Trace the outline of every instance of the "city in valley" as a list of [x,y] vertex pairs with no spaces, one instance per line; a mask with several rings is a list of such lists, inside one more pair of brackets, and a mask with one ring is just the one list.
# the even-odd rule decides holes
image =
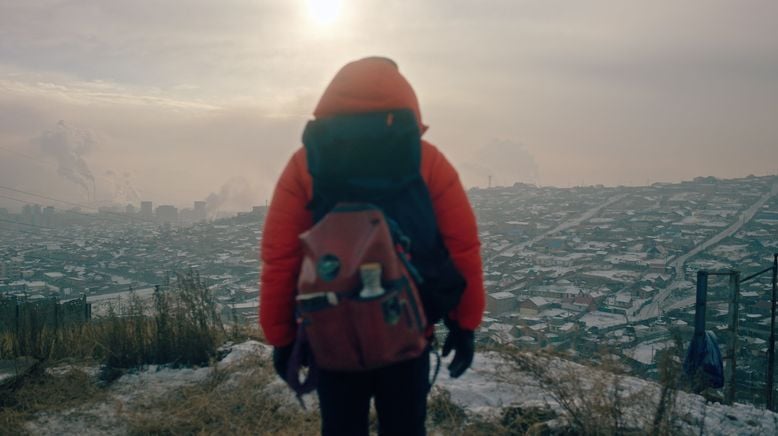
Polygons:
[[[660,356],[680,340],[686,348],[694,330],[696,271],[738,271],[744,276],[771,266],[778,247],[778,176],[749,177],[729,180],[703,177],[680,183],[658,183],[642,187],[614,187],[592,186],[565,188],[543,187],[521,184],[486,189],[472,188],[468,193],[478,219],[487,292],[487,315],[478,335],[480,341],[515,345],[524,349],[553,349],[583,360],[597,360],[605,353],[617,355],[632,374],[655,378]],[[96,210],[41,199],[31,200],[19,210],[0,209],[0,297],[30,300],[57,299],[61,301],[85,299],[94,318],[129,295],[150,296],[158,285],[163,290],[180,272],[197,271],[222,306],[224,319],[256,324],[258,308],[257,287],[261,266],[258,254],[265,207],[219,219],[209,219],[204,201],[183,210],[150,202]],[[770,275],[744,283],[739,289],[737,367],[738,396],[753,402],[763,389],[767,346],[770,330]],[[728,342],[731,290],[726,278],[710,277],[706,328],[717,334],[722,351]]]

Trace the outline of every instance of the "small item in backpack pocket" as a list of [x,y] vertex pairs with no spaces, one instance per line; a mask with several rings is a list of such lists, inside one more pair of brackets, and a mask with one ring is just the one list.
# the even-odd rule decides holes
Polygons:
[[336,306],[339,302],[337,294],[333,292],[317,292],[319,293],[302,294],[297,296],[296,299],[300,309],[307,312],[321,310],[332,306]]
[[340,259],[336,256],[332,254],[326,254],[320,258],[317,265],[317,273],[320,278],[325,281],[329,282],[335,279],[339,273],[341,264]]
[[385,292],[381,285],[382,268],[380,263],[367,263],[360,265],[360,275],[363,285],[363,287],[359,294],[360,298],[373,298],[384,294]]
[[384,322],[389,325],[396,325],[399,321],[402,315],[403,311],[403,305],[396,294],[381,303],[382,309]]

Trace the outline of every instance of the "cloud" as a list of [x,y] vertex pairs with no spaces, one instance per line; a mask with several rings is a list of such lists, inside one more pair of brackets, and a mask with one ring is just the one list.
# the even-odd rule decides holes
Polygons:
[[257,190],[260,201],[268,197],[280,169],[298,143],[302,127],[328,81],[345,62],[367,55],[387,55],[394,58],[415,88],[431,130],[426,136],[441,146],[471,184],[486,185],[485,172],[496,172],[495,181],[527,178],[533,169],[504,169],[477,161],[471,149],[491,138],[521,138],[542,175],[542,184],[568,185],[568,180],[610,184],[626,183],[632,178],[672,181],[706,174],[727,177],[764,173],[778,158],[775,143],[778,136],[778,41],[773,30],[778,3],[755,0],[706,2],[705,6],[663,0],[635,5],[617,1],[593,0],[588,2],[489,0],[488,5],[461,0],[380,2],[376,0],[344,3],[342,20],[330,29],[309,25],[302,2],[274,1],[258,2],[193,0],[183,10],[178,2],[149,0],[127,2],[38,0],[0,4],[0,144],[29,153],[22,144],[62,119],[100,134],[107,142],[87,156],[91,169],[101,177],[105,169],[133,172],[133,185],[156,201],[175,203],[203,197],[232,175],[244,176]]
[[77,2],[45,1],[4,3],[0,8],[0,56],[6,66],[14,66],[24,71],[67,75],[86,82],[104,81],[166,91],[181,97],[206,99],[210,101],[248,100],[252,103],[274,100],[275,88],[282,86],[290,90],[312,82],[304,79],[316,74],[308,59],[322,59],[323,54],[302,55],[304,27],[289,24],[300,20],[303,11],[298,1],[248,2],[240,0],[217,2],[194,0],[182,9],[180,3],[169,1],[140,0],[129,3],[88,0]]

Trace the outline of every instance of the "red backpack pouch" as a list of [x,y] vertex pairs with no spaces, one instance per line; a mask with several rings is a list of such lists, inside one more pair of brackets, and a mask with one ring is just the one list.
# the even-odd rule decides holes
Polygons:
[[[376,206],[360,203],[340,203],[313,227],[300,236],[304,251],[302,267],[298,283],[297,309],[317,366],[330,370],[355,371],[375,369],[420,356],[428,344],[425,336],[426,320],[416,284],[403,262],[384,215]],[[380,266],[380,292],[367,295],[362,278],[366,267],[374,268]]]

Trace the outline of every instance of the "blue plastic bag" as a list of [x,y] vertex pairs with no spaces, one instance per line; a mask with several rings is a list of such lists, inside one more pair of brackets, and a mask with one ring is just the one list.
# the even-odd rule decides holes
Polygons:
[[724,386],[724,375],[722,358],[715,334],[710,331],[706,331],[704,335],[696,335],[694,336],[687,352],[683,365],[684,373],[691,379],[693,383],[699,391],[709,388],[720,388]]

